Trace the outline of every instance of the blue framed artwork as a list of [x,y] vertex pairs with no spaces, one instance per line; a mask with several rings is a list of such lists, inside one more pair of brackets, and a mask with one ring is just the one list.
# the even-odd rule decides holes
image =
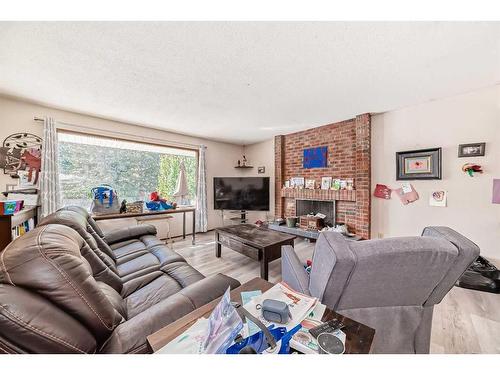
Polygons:
[[303,168],[307,169],[316,168],[323,168],[327,167],[327,163],[328,159],[327,157],[328,153],[328,146],[323,146],[321,147],[309,148],[303,150]]

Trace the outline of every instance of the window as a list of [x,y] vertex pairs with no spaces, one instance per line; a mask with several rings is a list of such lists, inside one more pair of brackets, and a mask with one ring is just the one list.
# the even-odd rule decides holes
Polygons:
[[61,186],[64,205],[78,205],[89,208],[92,200],[91,193],[91,188],[104,184],[111,185],[117,193],[120,200],[125,199],[129,202],[149,199],[149,194],[153,191],[157,191],[165,198],[173,200],[182,160],[185,166],[189,195],[183,203],[188,204],[193,203],[196,193],[197,151],[115,139],[67,132],[59,132],[59,169]]

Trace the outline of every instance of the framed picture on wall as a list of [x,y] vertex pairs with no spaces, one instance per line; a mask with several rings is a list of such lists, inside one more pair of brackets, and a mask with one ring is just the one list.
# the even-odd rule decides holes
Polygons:
[[397,180],[416,180],[441,179],[442,171],[441,159],[442,149],[440,148],[434,148],[430,149],[426,149],[398,152],[396,154],[396,174]]
[[303,168],[306,169],[319,168],[323,168],[327,167],[328,161],[328,146],[320,146],[322,147],[308,148],[303,150]]
[[469,157],[484,156],[485,154],[485,143],[473,143],[469,144],[460,144],[458,148],[458,157]]

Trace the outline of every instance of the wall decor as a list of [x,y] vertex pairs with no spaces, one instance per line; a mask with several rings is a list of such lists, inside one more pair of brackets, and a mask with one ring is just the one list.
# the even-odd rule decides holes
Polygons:
[[492,201],[493,204],[500,204],[500,179],[493,179]]
[[388,200],[389,199],[391,199],[391,194],[392,190],[387,186],[382,184],[376,184],[375,190],[374,191],[374,195],[375,197]]
[[332,189],[335,190],[340,190],[341,186],[341,180],[339,179],[334,179],[332,183]]
[[346,182],[347,186],[346,187],[347,190],[354,190],[354,179],[350,178],[352,179],[347,179]]
[[480,143],[460,144],[458,147],[458,157],[471,157],[484,156],[485,154],[485,143],[483,142],[484,143]]
[[429,196],[429,205],[431,206],[442,207],[446,207],[447,203],[447,191],[442,190],[438,190],[436,191],[432,191]]
[[332,177],[322,177],[321,184],[321,189],[324,190],[329,190],[331,186],[332,182]]
[[264,166],[260,166],[259,168],[258,166],[258,174],[264,174],[265,172],[265,168]]
[[308,189],[315,189],[315,180],[313,179],[307,179],[305,182],[305,188]]
[[322,147],[308,148],[303,150],[303,168],[307,169],[316,168],[323,168],[327,167],[328,155],[328,146],[320,146]]
[[292,177],[290,180],[290,187],[295,188],[299,188],[304,187],[305,180],[304,177]]
[[0,168],[4,168],[4,173],[9,175],[14,178],[19,178],[18,171],[20,170],[24,170],[28,171],[29,177],[29,181],[35,184],[38,182],[38,178],[41,166],[41,153],[42,139],[36,135],[28,133],[16,133],[6,137],[1,148],[0,146]]
[[441,179],[442,169],[441,160],[442,148],[433,148],[431,149],[413,150],[411,151],[397,152],[396,155],[397,180],[416,180],[437,179]]
[[396,189],[394,190],[395,192],[399,197],[403,205],[408,205],[406,204],[412,203],[419,199],[419,196],[413,185],[412,185],[408,183],[404,183],[401,188]]
[[474,173],[477,173],[482,174],[483,172],[482,168],[480,165],[471,163],[467,163],[462,166],[462,171],[468,174],[470,177],[474,177]]

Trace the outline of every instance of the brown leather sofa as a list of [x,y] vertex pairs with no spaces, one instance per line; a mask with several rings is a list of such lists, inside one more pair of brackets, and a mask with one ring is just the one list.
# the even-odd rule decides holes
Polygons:
[[179,255],[171,250],[155,237],[155,228],[150,226],[135,226],[104,234],[86,212],[77,208],[67,208],[45,218],[36,229],[15,240],[0,253],[0,351],[17,353],[148,353],[146,337],[197,308],[222,295],[227,288],[240,286],[238,281],[221,274],[206,278],[191,266]]

